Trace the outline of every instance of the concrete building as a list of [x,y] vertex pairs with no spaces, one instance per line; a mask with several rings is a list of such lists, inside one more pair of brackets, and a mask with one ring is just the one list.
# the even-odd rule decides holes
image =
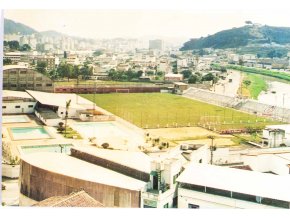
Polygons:
[[164,45],[163,40],[157,39],[155,40],[149,40],[149,49],[163,50],[164,49]]
[[70,106],[68,110],[68,118],[77,118],[83,121],[97,121],[101,120],[103,121],[114,120],[114,116],[108,114],[103,110],[90,101],[75,94],[66,94],[54,93],[42,92],[27,90],[27,93],[34,98],[37,103],[35,110],[36,116],[43,121],[46,125],[53,126],[57,126],[61,119],[65,119],[66,107],[66,102],[71,101]]
[[290,176],[282,176],[245,170],[202,164],[191,164],[185,169],[177,179],[179,184],[178,191],[178,208],[190,208],[195,209],[199,208],[203,209],[210,208],[223,208],[256,209],[290,208],[290,189],[288,188],[290,183]]
[[8,114],[24,114],[22,113],[29,114],[34,113],[36,102],[28,93],[24,92],[17,91],[3,90],[2,97],[2,113],[3,115]]
[[55,57],[51,56],[40,56],[36,57],[36,65],[38,61],[39,62],[43,62],[46,63],[47,69],[49,71],[55,68],[56,66],[56,62]]
[[266,127],[263,131],[263,139],[262,137],[263,142],[263,146],[273,148],[271,147],[290,146],[290,125],[288,124],[285,125],[274,125],[266,126]]
[[78,55],[74,54],[70,54],[66,59],[66,63],[68,64],[75,65],[79,65],[80,63],[80,61]]
[[51,79],[46,76],[24,66],[14,65],[7,65],[3,67],[3,89],[19,91],[22,91],[27,89],[34,90],[42,91],[53,92],[53,83]]
[[61,153],[34,153],[23,156],[22,155],[20,177],[20,197],[19,202],[20,206],[28,206],[48,198],[55,196],[67,195],[74,191],[82,189],[81,188],[96,200],[107,207],[122,207],[135,208],[140,206],[140,192],[144,189],[146,182],[141,181],[105,168],[87,162]]
[[181,74],[174,74],[168,73],[170,74],[165,74],[164,80],[167,81],[178,82],[183,80],[183,75]]

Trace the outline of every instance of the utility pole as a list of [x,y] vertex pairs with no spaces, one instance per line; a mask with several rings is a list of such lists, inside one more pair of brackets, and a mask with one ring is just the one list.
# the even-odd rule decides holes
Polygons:
[[213,162],[213,150],[214,152],[216,150],[216,146],[213,145],[213,142],[215,138],[215,136],[211,135],[210,134],[207,138],[211,139],[211,144],[210,148],[211,156],[210,163],[212,166]]

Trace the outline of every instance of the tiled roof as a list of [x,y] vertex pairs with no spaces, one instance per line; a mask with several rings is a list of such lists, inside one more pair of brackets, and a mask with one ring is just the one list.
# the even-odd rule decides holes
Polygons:
[[71,195],[61,196],[54,196],[39,202],[33,205],[35,207],[104,207],[104,205],[97,201],[89,195],[84,191],[80,191],[78,192],[69,194]]

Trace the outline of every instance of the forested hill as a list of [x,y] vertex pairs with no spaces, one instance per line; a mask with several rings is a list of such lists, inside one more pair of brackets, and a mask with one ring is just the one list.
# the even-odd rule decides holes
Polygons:
[[4,19],[4,34],[15,34],[20,33],[22,35],[30,35],[34,33],[37,33],[37,31],[32,28],[25,25],[21,23],[17,23],[9,19]]
[[223,49],[226,48],[237,48],[242,46],[246,46],[250,44],[257,44],[255,45],[275,43],[280,44],[285,44],[290,43],[290,27],[278,27],[255,25],[247,25],[238,28],[234,28],[227,30],[221,31],[215,34],[204,37],[191,39],[190,41],[186,42],[180,50],[187,50],[209,48]]

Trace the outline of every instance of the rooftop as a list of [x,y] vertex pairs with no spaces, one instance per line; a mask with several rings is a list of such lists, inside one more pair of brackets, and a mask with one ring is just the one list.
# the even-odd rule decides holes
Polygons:
[[61,196],[56,196],[48,198],[33,205],[35,208],[35,206],[40,207],[104,207],[104,205],[97,201],[89,195],[84,191],[80,191],[78,192],[69,194],[71,195]]
[[145,182],[135,179],[105,168],[74,158],[65,154],[57,153],[33,153],[29,154],[23,155],[22,160],[36,167],[55,173],[87,181],[89,181],[110,186],[118,187],[126,189],[138,191],[143,189],[146,184]]
[[138,170],[143,172],[150,173],[151,169],[150,167],[151,159],[150,157],[142,152],[134,151],[113,150],[107,149],[102,149],[90,146],[81,146],[83,147],[78,147],[74,149],[85,152],[101,158],[106,159],[119,164]]
[[2,98],[6,98],[4,97],[9,98],[7,97],[21,98],[32,99],[32,98],[27,92],[21,91],[15,91],[7,90],[3,90],[2,94]]
[[5,65],[4,67],[3,65],[3,70],[16,69],[27,69],[28,67],[20,65]]
[[66,101],[71,100],[70,108],[77,109],[84,109],[82,110],[88,109],[92,109],[93,107],[93,102],[90,101],[75,94],[71,93],[66,94],[60,93],[54,93],[42,92],[38,91],[26,90],[28,94],[38,101],[42,104],[61,107],[66,107]]
[[216,166],[212,165],[200,164],[195,164],[191,163],[177,179],[178,182],[191,184],[209,187],[236,192],[257,196],[270,198],[279,200],[290,201],[290,191],[289,187],[290,181],[290,175],[283,176],[263,173],[252,171]]

